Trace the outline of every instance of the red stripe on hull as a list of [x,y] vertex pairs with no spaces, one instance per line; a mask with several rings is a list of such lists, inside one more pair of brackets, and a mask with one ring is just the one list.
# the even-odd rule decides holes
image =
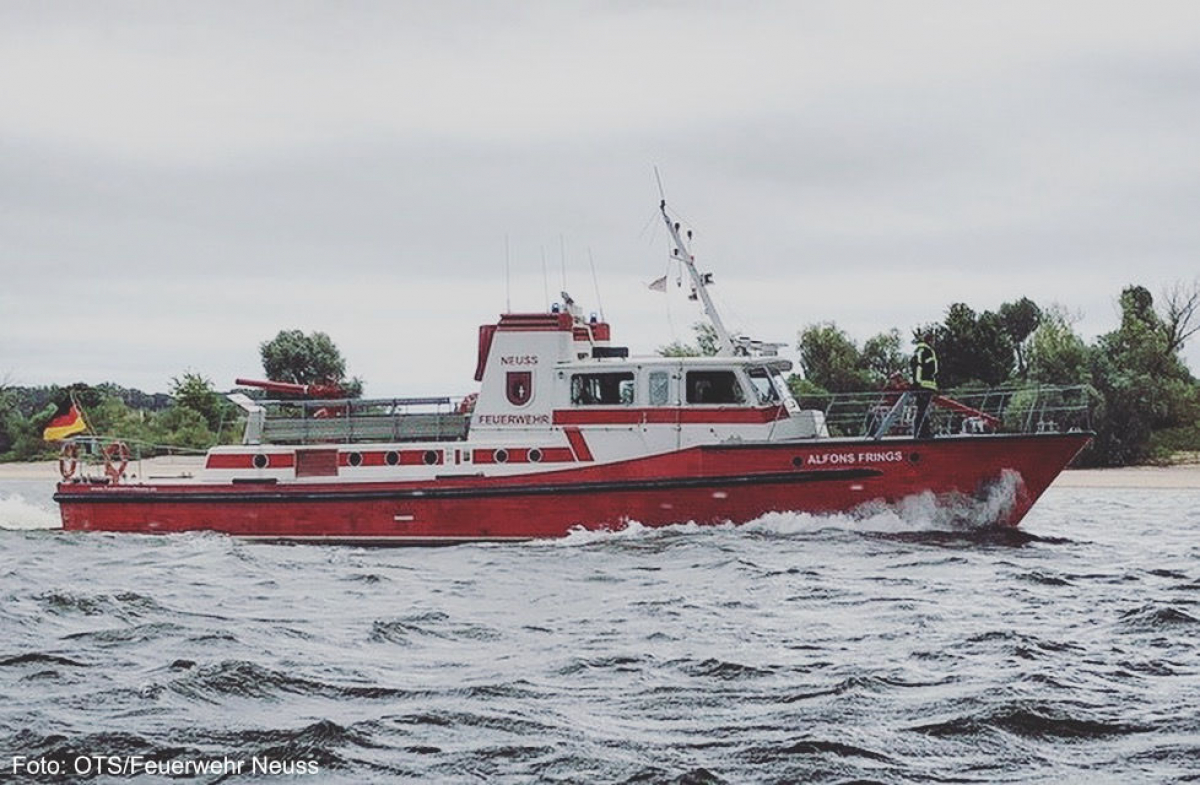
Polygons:
[[710,446],[618,463],[499,478],[463,477],[420,483],[329,483],[262,485],[60,485],[57,495],[66,529],[141,532],[212,530],[250,537],[414,543],[563,536],[573,527],[614,528],[631,519],[652,526],[688,521],[701,523],[746,522],[771,511],[844,512],[874,499],[890,503],[919,493],[979,495],[1010,470],[1020,473],[1021,486],[999,523],[1016,524],[1059,472],[1088,441],[1088,433],[1032,436],[954,438],[920,442],[787,443]]
[[572,452],[574,453],[576,460],[584,462],[589,462],[593,461],[593,456],[581,431],[577,428],[565,428],[565,433]]
[[553,425],[651,424],[762,424],[787,417],[786,408],[780,407],[711,409],[691,408],[615,408],[556,410],[553,414]]
[[[397,465],[410,466],[423,465],[444,464],[444,455],[442,450],[356,451],[338,451],[337,462],[338,467],[379,467]],[[218,453],[207,456],[205,465],[207,469],[248,470],[256,468],[253,462],[255,455],[265,455],[268,460],[267,468],[292,468],[295,464],[295,454],[282,452],[262,453]],[[358,464],[351,463],[350,456],[357,453],[360,459]],[[389,462],[388,454],[395,454]],[[303,450],[313,448],[297,448]]]
[[207,458],[205,465],[207,469],[255,469],[253,462],[255,455],[260,454],[266,457],[268,463],[262,468],[292,468],[295,464],[294,453],[273,452],[269,453],[210,454]]

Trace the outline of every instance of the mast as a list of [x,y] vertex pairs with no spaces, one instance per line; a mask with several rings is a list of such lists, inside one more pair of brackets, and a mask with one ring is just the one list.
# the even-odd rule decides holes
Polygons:
[[[664,198],[660,203],[660,209],[669,232],[675,244],[673,256],[681,260],[687,269],[691,278],[694,291],[701,300],[705,312],[713,326],[720,346],[718,355],[729,356],[735,354],[734,342],[725,327],[706,289],[707,284],[711,282],[711,274],[701,275],[695,267],[694,258],[679,233],[680,224],[671,220],[666,211],[666,202]],[[690,240],[691,231],[687,233]]]

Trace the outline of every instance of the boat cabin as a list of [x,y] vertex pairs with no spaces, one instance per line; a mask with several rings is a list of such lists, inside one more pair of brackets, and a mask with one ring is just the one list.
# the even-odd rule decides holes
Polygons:
[[[627,348],[611,345],[611,325],[594,319],[584,320],[573,305],[551,313],[503,314],[496,323],[480,327],[476,374],[479,394],[462,398],[261,401],[233,396],[249,412],[243,447],[215,447],[206,464],[218,476],[251,468],[266,477],[279,468],[280,478],[300,476],[300,466],[321,465],[326,469],[303,476],[361,476],[365,479],[410,474],[406,469],[487,466],[489,474],[554,468],[555,463],[626,460],[721,441],[770,441],[826,435],[821,411],[801,411],[783,378],[792,363],[776,356],[630,357]],[[320,459],[299,457],[320,448]],[[249,445],[259,457],[246,457]]]
[[[669,220],[663,203],[660,208],[675,246],[673,254],[692,280],[692,291],[711,321],[718,343],[717,357],[630,357],[627,348],[611,345],[611,326],[595,316],[587,318],[566,292],[550,313],[508,313],[479,329],[475,380],[480,383],[479,393],[456,402],[448,398],[254,403],[245,396],[233,397],[249,414],[243,446],[211,450],[206,465],[216,480],[234,479],[234,473],[252,467],[260,479],[299,479],[301,464],[320,467],[317,477],[344,476],[368,480],[466,476],[515,474],[564,468],[561,464],[630,461],[708,444],[779,441],[828,436],[821,410],[801,411],[782,376],[792,364],[776,356],[777,344],[762,344],[727,332],[707,291],[713,276],[699,273],[677,225]],[[322,444],[322,456],[301,461],[300,453],[319,448],[288,446]],[[267,418],[268,409],[275,409],[282,417]]]

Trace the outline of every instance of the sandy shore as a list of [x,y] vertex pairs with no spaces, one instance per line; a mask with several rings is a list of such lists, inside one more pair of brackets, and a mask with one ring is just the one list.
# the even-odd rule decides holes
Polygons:
[[[131,461],[126,473],[149,479],[168,476],[177,477],[183,474],[196,474],[203,466],[204,456],[166,456],[139,461]],[[23,463],[0,463],[0,480],[54,480],[59,478],[59,469],[57,461],[44,461]]]
[[1105,469],[1083,469],[1063,471],[1051,487],[1079,488],[1189,489],[1200,489],[1200,464],[1189,463],[1163,467],[1155,466],[1146,466]]
[[[1163,467],[1154,466],[1107,469],[1089,469],[1067,470],[1056,480],[1053,487],[1074,488],[1200,489],[1200,462]],[[203,464],[203,456],[170,456],[131,462],[129,473],[149,479],[198,473]],[[53,480],[59,477],[57,461],[41,462],[0,464],[0,480]]]

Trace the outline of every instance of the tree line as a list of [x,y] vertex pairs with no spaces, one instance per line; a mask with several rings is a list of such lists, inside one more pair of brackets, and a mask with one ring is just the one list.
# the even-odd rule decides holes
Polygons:
[[[1042,307],[1025,297],[979,313],[964,303],[952,304],[941,321],[917,325],[911,337],[931,336],[940,360],[939,386],[947,390],[1047,384],[1086,386],[1090,395],[1095,442],[1080,459],[1085,465],[1120,466],[1164,459],[1179,451],[1200,451],[1200,386],[1179,355],[1183,346],[1200,328],[1200,284],[1169,288],[1158,303],[1144,286],[1128,286],[1120,295],[1121,322],[1114,330],[1088,343],[1075,330],[1076,319],[1061,306]],[[28,460],[52,457],[58,448],[41,440],[42,431],[65,400],[74,399],[83,409],[92,432],[162,449],[199,449],[239,440],[243,423],[240,411],[215,390],[210,378],[188,370],[172,380],[170,392],[150,394],[112,384],[26,387],[0,385],[0,460]],[[861,346],[833,321],[808,325],[798,333],[799,369],[788,381],[798,398],[813,398],[835,393],[881,389],[893,374],[907,374],[909,351],[898,328],[868,338]],[[351,397],[361,396],[362,380],[347,377],[345,360],[326,333],[286,330],[259,345],[264,372],[269,380],[308,384],[337,384]],[[717,345],[712,328],[700,323],[694,344],[674,343],[659,350],[668,355],[715,354]],[[247,389],[246,394],[262,397],[261,391]]]
[[[1200,451],[1200,387],[1179,355],[1186,341],[1200,329],[1200,284],[1172,286],[1158,303],[1144,286],[1129,286],[1120,293],[1121,325],[1088,344],[1074,328],[1075,319],[1061,306],[1041,307],[1026,297],[1000,306],[998,310],[978,313],[964,303],[951,304],[943,321],[916,326],[912,339],[930,335],[940,360],[939,386],[946,390],[1040,385],[1078,385],[1088,388],[1095,442],[1080,458],[1082,465],[1117,466],[1164,460],[1179,451]],[[867,339],[861,347],[832,321],[807,326],[800,332],[798,344],[802,374],[790,379],[794,390],[800,397],[880,388],[893,373],[907,374],[908,358],[899,330],[893,329]]]
[[[220,443],[239,442],[245,421],[241,411],[216,390],[211,379],[191,369],[172,379],[169,393],[150,394],[109,383],[90,385],[83,383],[29,387],[0,384],[0,461],[21,461],[53,458],[59,446],[42,441],[43,429],[68,402],[77,403],[92,434],[123,439],[144,455],[179,450],[203,450]],[[333,341],[325,333],[286,330],[259,345],[264,373],[269,380],[303,384],[336,384],[350,397],[359,397],[363,384],[359,378],[346,378],[346,363]],[[241,390],[251,397],[266,397],[262,390]]]

